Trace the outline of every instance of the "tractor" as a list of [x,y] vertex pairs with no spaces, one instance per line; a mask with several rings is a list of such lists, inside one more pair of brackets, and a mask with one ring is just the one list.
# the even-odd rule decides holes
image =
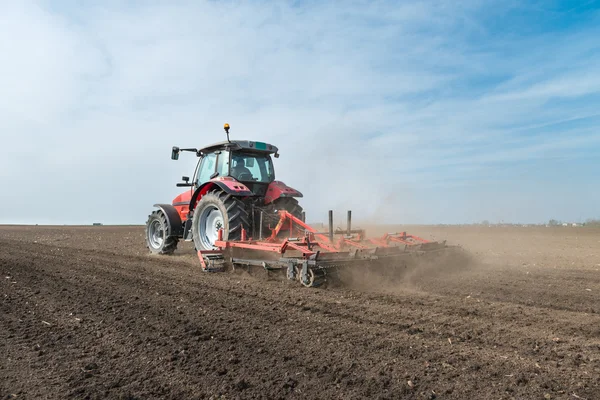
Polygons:
[[155,204],[156,210],[149,215],[145,230],[146,244],[152,254],[171,254],[175,251],[180,240],[193,241],[197,251],[208,251],[216,249],[215,243],[221,234],[221,240],[238,241],[242,239],[242,235],[261,232],[273,227],[279,219],[279,210],[285,210],[298,219],[303,219],[303,211],[297,199],[303,197],[302,193],[280,181],[275,180],[275,172],[272,158],[279,158],[277,146],[262,142],[245,140],[229,140],[229,125],[225,123],[224,128],[227,135],[227,140],[200,149],[172,147],[171,160],[178,160],[180,152],[191,152],[196,154],[198,161],[192,180],[185,176],[175,186],[190,188],[173,199],[172,204]]
[[268,143],[244,140],[229,140],[229,124],[224,124],[227,140],[201,149],[172,147],[171,159],[178,160],[180,152],[194,152],[199,159],[192,181],[185,175],[177,186],[190,188],[175,198],[171,204],[155,204],[156,210],[151,213],[146,225],[145,234],[147,246],[153,254],[171,254],[176,250],[179,240],[193,241],[203,272],[243,269],[249,272],[257,269],[279,275],[308,287],[318,287],[325,283],[338,281],[343,270],[353,267],[386,272],[391,278],[415,260],[452,250],[445,242],[430,241],[407,233],[388,233],[378,238],[368,238],[363,229],[352,229],[349,210],[346,229],[333,229],[333,210],[329,211],[329,232],[320,232],[305,222],[304,213],[297,199],[303,197],[300,192],[275,179],[272,157],[279,158],[278,148]]

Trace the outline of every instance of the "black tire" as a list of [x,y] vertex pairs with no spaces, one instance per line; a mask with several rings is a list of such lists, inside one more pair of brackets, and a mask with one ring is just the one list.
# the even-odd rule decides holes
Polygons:
[[146,245],[152,254],[168,255],[173,254],[177,247],[179,238],[171,234],[167,220],[167,218],[161,210],[156,210],[150,214],[145,227],[145,233]]
[[283,197],[275,200],[264,209],[263,222],[263,235],[270,235],[271,230],[276,226],[280,219],[279,210],[286,210],[295,217],[302,220],[303,209],[295,198]]
[[[192,221],[192,233],[195,246],[197,250],[211,250],[215,248],[212,245],[215,233],[219,229],[223,229],[223,240],[240,240],[243,228],[250,236],[250,221],[249,214],[244,203],[238,198],[232,195],[219,190],[215,190],[205,194],[197,204],[194,213]],[[216,226],[207,227],[207,214],[217,209],[221,214],[221,224]],[[204,225],[204,231],[208,233],[211,237],[206,235],[202,236],[201,229]]]
[[302,220],[303,208],[299,204],[297,198],[285,197],[276,199],[273,203],[273,209],[277,211],[280,210],[286,210],[295,217]]

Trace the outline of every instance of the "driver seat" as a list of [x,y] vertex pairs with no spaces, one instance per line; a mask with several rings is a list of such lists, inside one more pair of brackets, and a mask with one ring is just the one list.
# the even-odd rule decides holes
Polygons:
[[248,174],[250,178],[251,176],[252,178],[252,174],[250,170],[246,167],[245,168],[245,163],[244,159],[234,159],[235,163],[231,171],[231,173],[234,178],[239,180],[239,177],[244,174]]

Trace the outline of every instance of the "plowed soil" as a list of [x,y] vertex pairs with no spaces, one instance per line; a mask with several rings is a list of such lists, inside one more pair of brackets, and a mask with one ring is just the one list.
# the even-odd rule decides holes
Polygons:
[[446,259],[411,270],[396,285],[374,277],[355,286],[308,289],[283,281],[229,273],[202,273],[190,243],[184,243],[173,257],[149,256],[143,244],[143,227],[20,227],[0,226],[1,311],[0,316],[0,396],[7,399],[109,398],[114,399],[352,398],[413,399],[600,399],[600,231],[582,228],[411,228],[425,238],[446,239],[469,250],[474,259]]

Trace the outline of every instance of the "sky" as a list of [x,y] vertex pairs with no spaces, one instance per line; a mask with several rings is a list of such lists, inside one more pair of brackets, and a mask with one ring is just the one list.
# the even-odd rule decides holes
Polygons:
[[600,1],[334,1],[64,1],[0,0],[0,223],[55,224],[144,224],[155,203],[169,203],[183,189],[175,187],[183,175],[192,176],[197,158],[185,152],[178,161],[170,160],[171,146],[200,147],[225,139],[223,123],[231,124],[231,138],[264,141],[279,146],[281,157],[275,160],[276,177],[305,194],[301,200],[309,221],[325,221],[328,209],[336,209],[336,217],[352,208],[355,219],[372,223],[449,224],[488,221],[535,223],[556,219],[575,222],[600,216]]

